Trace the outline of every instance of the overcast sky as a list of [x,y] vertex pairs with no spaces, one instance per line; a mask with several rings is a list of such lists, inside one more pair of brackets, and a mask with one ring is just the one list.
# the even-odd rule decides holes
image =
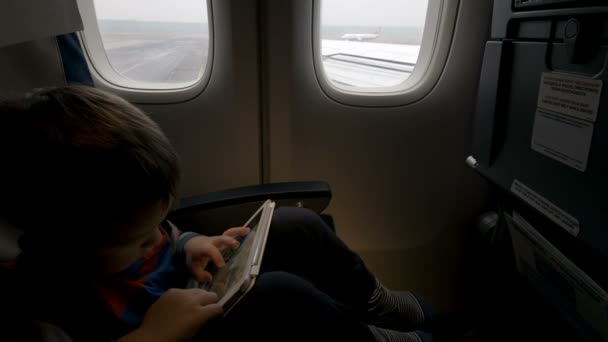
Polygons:
[[394,26],[424,26],[428,0],[322,0],[322,21],[324,25],[337,25]]
[[102,19],[125,20],[154,21],[177,22],[207,22],[207,2],[204,0],[95,0],[95,6],[98,18]]
[[[322,0],[323,25],[406,26],[420,26],[424,24],[428,0]],[[95,5],[98,17],[102,19],[153,21],[186,22],[207,22],[206,0],[95,0]]]

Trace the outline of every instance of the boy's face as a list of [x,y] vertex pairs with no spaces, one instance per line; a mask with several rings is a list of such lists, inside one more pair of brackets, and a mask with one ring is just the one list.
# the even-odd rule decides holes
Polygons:
[[115,237],[110,241],[99,246],[96,249],[97,270],[103,275],[108,275],[122,271],[137,260],[146,256],[162,240],[162,234],[160,230],[160,225],[167,215],[170,206],[161,200],[146,207],[134,214],[132,218],[128,219],[116,224],[112,227],[112,231],[116,232]]

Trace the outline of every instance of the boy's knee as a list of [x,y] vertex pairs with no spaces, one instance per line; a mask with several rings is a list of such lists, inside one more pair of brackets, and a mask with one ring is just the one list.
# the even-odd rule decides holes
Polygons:
[[306,208],[292,207],[280,207],[275,210],[272,221],[272,226],[271,230],[285,231],[304,230],[308,232],[316,230],[326,231],[329,228],[327,226],[318,214],[311,210]]
[[295,275],[286,272],[276,271],[264,273],[259,277],[252,291],[252,296],[263,303],[263,306],[275,312],[292,311],[292,308],[297,307],[305,311],[314,308],[322,308],[333,301],[327,295],[316,288],[308,281]]
[[280,297],[289,297],[300,294],[304,294],[316,290],[309,282],[295,275],[285,272],[275,271],[261,274],[257,280],[254,288],[256,293],[261,296]]

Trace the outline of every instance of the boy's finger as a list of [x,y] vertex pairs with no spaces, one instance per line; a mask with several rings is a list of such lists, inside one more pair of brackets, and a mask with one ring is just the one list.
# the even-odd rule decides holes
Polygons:
[[212,240],[213,246],[214,244],[217,248],[230,247],[234,249],[239,247],[240,243],[234,238],[229,236],[217,236]]
[[224,267],[225,266],[225,262],[223,257],[218,249],[218,248],[211,244],[207,246],[206,245],[205,251],[207,256],[211,258],[218,268]]
[[207,271],[197,265],[198,266],[193,267],[191,271],[196,280],[202,283],[210,281],[213,279],[213,276]]
[[204,305],[214,304],[218,302],[219,299],[216,293],[210,292],[204,290],[200,290],[202,291],[196,293],[196,300],[199,304]]
[[202,307],[201,314],[200,318],[201,322],[206,322],[213,318],[220,316],[224,313],[224,311],[221,305],[217,304],[213,303],[215,304],[209,304]]
[[197,257],[193,257],[192,256],[191,261],[188,265],[188,267],[192,269],[199,268],[204,270],[207,266],[210,258],[205,255],[201,256]]
[[224,236],[235,237],[246,235],[251,229],[248,227],[235,227],[227,230],[223,233]]

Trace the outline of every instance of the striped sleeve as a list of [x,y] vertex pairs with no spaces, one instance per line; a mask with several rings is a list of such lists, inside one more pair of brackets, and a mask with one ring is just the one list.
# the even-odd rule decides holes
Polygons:
[[187,265],[186,255],[185,248],[186,243],[193,238],[199,236],[200,234],[193,232],[183,232],[178,229],[172,222],[167,221],[168,225],[170,228],[170,232],[173,249],[177,260],[183,261]]

